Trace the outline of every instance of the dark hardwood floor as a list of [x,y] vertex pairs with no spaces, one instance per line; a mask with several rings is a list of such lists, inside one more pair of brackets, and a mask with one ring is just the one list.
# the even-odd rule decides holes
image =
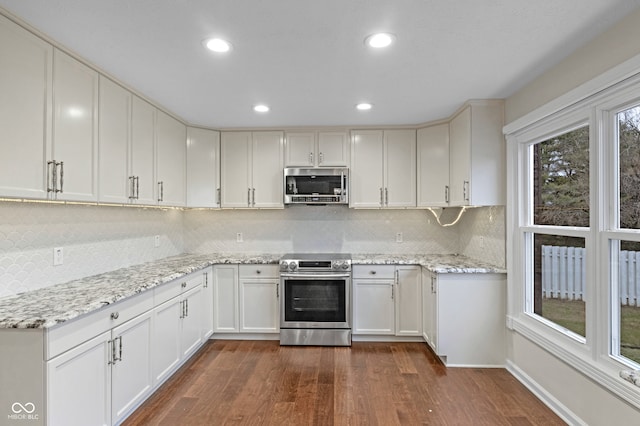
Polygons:
[[125,421],[124,425],[224,425],[228,424],[271,425],[558,425],[564,424],[558,417],[504,369],[445,368],[424,343],[370,343],[354,342],[351,348],[327,347],[281,347],[277,341],[231,341],[217,340],[208,343],[145,403]]

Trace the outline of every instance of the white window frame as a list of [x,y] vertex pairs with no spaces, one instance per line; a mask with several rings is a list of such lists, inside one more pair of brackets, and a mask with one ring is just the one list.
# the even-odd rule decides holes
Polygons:
[[[640,388],[631,386],[618,376],[621,369],[638,367],[634,363],[614,354],[611,335],[616,336],[611,324],[618,319],[616,291],[614,285],[610,240],[623,240],[640,241],[640,230],[619,230],[614,225],[617,212],[618,194],[611,188],[617,188],[617,143],[612,143],[615,130],[615,114],[626,107],[640,105],[640,59],[631,78],[626,73],[630,71],[623,65],[618,76],[605,83],[602,76],[587,84],[505,127],[508,163],[507,168],[507,268],[509,276],[509,290],[507,327],[527,338],[630,403],[640,408]],[[590,228],[556,227],[532,224],[532,212],[528,205],[532,197],[530,158],[532,144],[543,141],[577,127],[586,121],[590,126]],[[532,238],[533,233],[574,236],[584,238],[587,255],[586,339],[579,338],[527,311],[527,295],[531,285],[526,265],[532,254],[526,240]]]

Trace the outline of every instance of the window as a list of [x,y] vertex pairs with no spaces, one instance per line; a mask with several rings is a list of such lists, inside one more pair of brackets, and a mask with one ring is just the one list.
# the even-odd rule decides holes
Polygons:
[[612,232],[619,235],[621,239],[611,239],[609,246],[611,262],[611,298],[612,302],[611,355],[618,357],[625,361],[640,364],[640,243],[637,229],[640,229],[640,106],[636,105],[615,113],[615,135],[617,151],[617,172],[615,177],[617,182],[617,200],[613,200],[616,207],[610,228]]
[[[531,198],[527,204],[532,222],[533,231],[528,239],[531,246],[529,264],[530,285],[527,312],[538,317],[558,329],[569,334],[575,334],[583,340],[586,336],[585,304],[586,288],[586,236],[589,231],[590,212],[589,165],[589,126],[583,125],[531,145],[530,155]],[[571,231],[559,233],[557,228],[571,227]]]

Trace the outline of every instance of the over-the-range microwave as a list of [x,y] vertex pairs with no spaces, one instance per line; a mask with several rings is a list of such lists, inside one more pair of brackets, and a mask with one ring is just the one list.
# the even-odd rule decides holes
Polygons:
[[348,204],[348,186],[349,172],[348,168],[284,168],[284,205],[297,204]]

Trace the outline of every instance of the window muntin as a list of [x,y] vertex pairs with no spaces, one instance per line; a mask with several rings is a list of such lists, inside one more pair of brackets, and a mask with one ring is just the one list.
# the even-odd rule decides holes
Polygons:
[[589,126],[585,125],[537,143],[532,146],[532,168],[533,224],[538,225],[589,227]]
[[533,248],[531,252],[533,257],[530,271],[532,284],[530,289],[531,301],[528,312],[545,320],[555,325],[557,329],[585,338],[586,334],[585,300],[586,288],[586,259],[585,238],[558,235],[534,233],[532,240]]

